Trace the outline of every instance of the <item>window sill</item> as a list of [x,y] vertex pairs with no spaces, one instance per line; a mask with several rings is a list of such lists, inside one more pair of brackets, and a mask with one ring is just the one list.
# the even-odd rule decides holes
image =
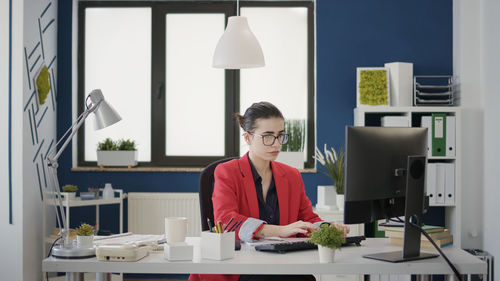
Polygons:
[[[200,172],[205,168],[201,167],[133,167],[129,168],[125,167],[110,167],[106,168],[94,167],[75,167],[70,170],[73,172]],[[318,171],[314,168],[308,168],[304,169],[299,169],[300,173],[315,173]]]

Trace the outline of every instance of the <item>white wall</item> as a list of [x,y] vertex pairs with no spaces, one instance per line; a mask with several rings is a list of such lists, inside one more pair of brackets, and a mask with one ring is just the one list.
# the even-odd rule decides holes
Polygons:
[[[23,78],[22,57],[23,11],[23,1],[12,1],[12,66],[11,70],[12,76],[12,98],[11,102],[12,110],[11,133],[12,147],[11,151],[12,183],[13,224],[9,224],[8,199],[8,185],[4,185],[8,175],[5,165],[9,166],[6,154],[2,153],[2,161],[0,165],[2,184],[0,199],[1,210],[0,215],[0,238],[2,250],[9,255],[2,258],[0,264],[0,271],[4,280],[23,280],[23,245],[22,241],[23,217],[23,207],[22,196],[23,192],[22,147],[21,142],[23,131],[22,120],[22,86]],[[9,133],[7,128],[8,122],[8,102],[3,99],[8,98],[8,77],[9,73],[8,56],[9,40],[9,1],[0,1],[0,63],[0,88],[2,99],[0,113],[1,134],[0,143],[1,148],[8,148]]]
[[453,73],[458,79],[461,99],[462,117],[462,133],[461,137],[462,143],[460,150],[462,157],[461,177],[462,181],[460,204],[462,204],[461,217],[462,230],[461,235],[461,248],[481,248],[483,233],[483,209],[476,207],[483,204],[483,151],[483,144],[480,140],[484,133],[483,124],[483,97],[481,93],[480,44],[480,1],[453,0]]
[[[11,151],[13,224],[9,224],[9,210],[8,188],[2,188],[0,196],[0,220],[2,250],[9,255],[1,258],[0,267],[3,280],[41,280],[42,243],[41,188],[45,188],[45,181],[43,177],[48,175],[43,171],[44,157],[56,133],[56,106],[54,92],[50,93],[45,104],[41,105],[35,92],[34,83],[35,75],[42,64],[50,65],[49,70],[51,75],[57,75],[56,59],[57,47],[57,0],[25,0],[23,1],[12,1],[12,78]],[[1,149],[0,176],[1,186],[8,187],[8,152],[9,130],[8,99],[9,65],[8,61],[9,39],[9,1],[0,1],[0,89],[1,93],[0,110]],[[51,80],[53,87],[55,86],[55,80]]]
[[500,271],[500,263],[497,261],[500,256],[500,225],[498,215],[500,212],[500,206],[499,202],[500,194],[500,183],[499,179],[500,171],[500,109],[500,86],[499,82],[500,72],[500,34],[499,30],[500,24],[500,19],[498,15],[500,12],[500,2],[497,0],[482,0],[481,15],[481,49],[482,53],[481,60],[481,77],[482,91],[484,98],[484,149],[485,153],[484,180],[484,215],[485,219],[484,230],[484,249],[497,258],[495,269],[497,276]]
[[[56,106],[57,56],[57,0],[24,0],[25,6],[24,12],[23,47],[24,60],[23,69],[24,76],[23,83],[23,103],[22,107],[23,119],[23,160],[24,182],[23,203],[24,207],[23,220],[23,236],[24,248],[23,252],[24,280],[37,280],[42,278],[41,266],[43,241],[42,224],[42,204],[41,191],[51,185],[50,175],[45,163],[45,158],[49,149],[54,146],[56,134]],[[40,103],[35,85],[35,80],[38,72],[44,65],[49,67],[51,90],[44,104]],[[53,217],[54,209],[48,208],[47,214]],[[52,221],[50,229],[54,226]]]

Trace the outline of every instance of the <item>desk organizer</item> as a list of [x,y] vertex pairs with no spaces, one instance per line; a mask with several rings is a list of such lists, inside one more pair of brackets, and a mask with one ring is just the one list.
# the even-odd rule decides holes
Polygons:
[[164,258],[171,261],[185,261],[192,260],[193,258],[193,246],[188,244],[184,242],[178,242],[180,243],[164,244]]
[[203,259],[221,260],[230,259],[234,257],[235,249],[235,232],[218,233],[205,231],[201,233],[201,255]]

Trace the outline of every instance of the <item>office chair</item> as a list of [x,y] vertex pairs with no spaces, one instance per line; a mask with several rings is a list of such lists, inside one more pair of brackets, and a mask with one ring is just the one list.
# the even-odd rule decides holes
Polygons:
[[209,230],[209,226],[207,222],[207,217],[213,224],[214,222],[213,206],[212,197],[214,186],[214,172],[217,166],[222,163],[235,159],[238,159],[238,157],[232,157],[219,160],[210,164],[204,168],[200,175],[199,188],[199,195],[201,218],[201,227],[203,232]]

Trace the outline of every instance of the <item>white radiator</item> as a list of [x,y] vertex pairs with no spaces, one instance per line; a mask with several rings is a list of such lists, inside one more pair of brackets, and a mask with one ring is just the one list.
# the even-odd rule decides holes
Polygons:
[[162,193],[128,193],[128,231],[139,234],[164,234],[165,230],[164,225],[165,225],[164,218],[171,216],[180,216],[188,218],[188,232],[187,236],[192,236],[199,237],[201,232],[201,225],[200,212],[199,197],[198,193],[175,193],[166,192]]

